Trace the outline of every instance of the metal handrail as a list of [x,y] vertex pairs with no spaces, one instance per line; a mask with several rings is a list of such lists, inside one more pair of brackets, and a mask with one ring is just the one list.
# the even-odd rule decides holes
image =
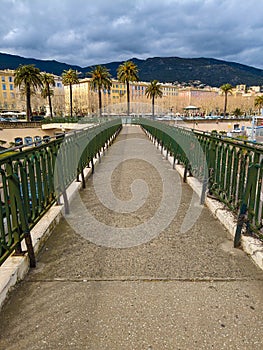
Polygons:
[[[101,151],[120,130],[121,126],[121,119],[116,119],[96,126],[69,133],[57,139],[51,140],[36,147],[33,147],[20,151],[16,148],[12,154],[0,159],[0,195],[1,199],[0,218],[0,264],[4,262],[7,257],[14,252],[21,253],[21,241],[25,238],[30,259],[31,266],[35,266],[34,254],[30,234],[30,230],[40,219],[54,203],[58,202],[60,195],[63,195],[65,200],[65,208],[67,203],[66,189],[79,175],[83,175],[84,168],[93,162],[93,158],[99,155]],[[83,182],[86,180],[82,177]]]
[[[259,232],[262,226],[263,210],[263,188],[262,184],[263,176],[263,145],[252,143],[224,137],[220,135],[211,133],[196,131],[192,129],[167,125],[160,122],[141,118],[132,120],[132,122],[141,125],[146,131],[150,133],[155,141],[169,152],[174,158],[174,163],[179,163],[185,166],[185,181],[188,174],[196,177],[203,182],[203,187],[207,186],[208,195],[224,203],[228,209],[232,211],[237,218],[239,218],[235,242],[236,247],[240,242],[240,227],[245,228],[248,234],[252,234],[262,239],[262,234]],[[246,220],[240,221],[240,217],[244,219],[244,212],[246,212]]]

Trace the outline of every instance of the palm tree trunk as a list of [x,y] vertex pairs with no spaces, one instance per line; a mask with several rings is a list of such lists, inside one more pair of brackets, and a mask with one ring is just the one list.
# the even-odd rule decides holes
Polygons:
[[73,113],[72,98],[72,84],[69,84],[70,90],[70,116],[72,119]]
[[99,104],[99,114],[101,118],[102,115],[102,102],[101,89],[98,90]]
[[226,117],[227,103],[227,92],[225,92],[225,98],[224,111],[224,117]]
[[52,120],[53,117],[52,106],[51,97],[49,84],[47,84],[48,96],[49,105],[50,111],[50,116]]
[[126,83],[127,87],[127,114],[129,117],[130,113],[130,95],[129,86],[129,82],[127,79]]
[[49,94],[48,98],[49,102],[50,114],[51,120],[53,117],[52,104],[51,100],[51,96]]
[[27,84],[26,87],[26,107],[27,121],[30,121],[31,119],[32,114],[31,107],[31,98],[30,89],[30,85]]
[[154,95],[152,98],[152,118],[154,121]]

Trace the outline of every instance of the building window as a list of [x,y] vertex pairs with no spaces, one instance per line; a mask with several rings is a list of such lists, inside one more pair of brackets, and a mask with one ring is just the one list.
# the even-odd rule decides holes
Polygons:
[[8,77],[8,81],[11,82],[13,82],[13,77]]
[[6,84],[2,84],[2,90],[6,90]]
[[11,91],[15,89],[14,88],[13,84],[10,84],[9,87]]
[[2,82],[5,82],[5,76],[2,76],[2,80],[1,78]]
[[15,98],[15,94],[12,92],[11,91],[10,95],[13,100]]
[[3,92],[3,98],[6,99],[7,97],[7,92]]

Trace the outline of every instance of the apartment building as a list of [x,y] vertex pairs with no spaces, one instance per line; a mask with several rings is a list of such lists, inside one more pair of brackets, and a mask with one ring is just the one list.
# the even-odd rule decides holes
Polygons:
[[[0,70],[0,110],[5,111],[19,111],[21,112],[26,110],[26,99],[25,95],[22,90],[15,86],[14,82],[15,74],[15,70]],[[53,110],[56,114],[60,115],[64,115],[65,100],[64,87],[62,83],[62,78],[58,76],[54,76],[55,82],[55,87],[52,87],[53,92],[52,101]],[[32,111],[36,113],[42,112],[49,116],[49,108],[48,101],[41,96],[41,89],[38,89],[31,97],[31,103]]]
[[[80,79],[78,83],[72,85],[72,104],[73,114],[78,116],[91,115],[97,112],[99,107],[98,92],[92,89],[91,82],[91,78],[86,78]],[[70,115],[70,88],[67,84],[64,88],[65,100],[64,98],[65,104],[65,115]],[[102,105],[104,109],[109,104],[111,99],[110,92],[106,90],[102,92]]]
[[0,87],[0,110],[16,110],[17,108],[17,96],[18,90],[15,88],[14,83],[14,70],[0,70],[0,80],[1,78]]
[[[83,79],[80,79],[78,84],[74,84],[72,87],[73,112],[77,115],[91,115],[98,112],[98,93],[91,88],[91,78],[87,78]],[[127,88],[125,84],[113,78],[111,89],[102,91],[102,106],[103,110],[102,113],[109,114],[125,114],[127,111]],[[149,84],[148,82],[130,82],[130,112],[134,114],[151,114],[151,101],[145,94],[146,89]],[[178,88],[177,88],[171,84],[161,84],[161,88],[163,91],[163,97],[156,100],[156,113],[167,113],[172,110],[175,104],[175,98],[178,97]],[[69,86],[65,86],[65,106],[66,114],[69,114],[70,108],[70,97]]]
[[[65,113],[65,95],[64,86],[62,82],[62,77],[54,75],[55,85],[56,86],[52,87],[53,92],[52,101],[52,106],[54,114],[58,116],[63,116]],[[46,115],[49,115],[49,106],[46,100],[44,100],[45,105]]]
[[[89,115],[96,114],[98,110],[99,106],[98,95],[98,91],[92,89],[91,82],[91,78],[83,78],[85,79],[80,79],[78,84],[72,84],[72,107],[74,115]],[[125,113],[127,110],[127,92],[126,85],[122,83],[115,79],[112,80],[112,85],[110,90],[104,89],[102,92],[102,113],[109,114],[116,114]],[[139,94],[140,84],[139,82],[136,87],[131,83],[131,90],[130,97],[132,102],[137,99],[139,95],[142,97],[142,94]],[[70,108],[70,90],[69,86],[65,86],[65,106],[66,114],[69,114]]]

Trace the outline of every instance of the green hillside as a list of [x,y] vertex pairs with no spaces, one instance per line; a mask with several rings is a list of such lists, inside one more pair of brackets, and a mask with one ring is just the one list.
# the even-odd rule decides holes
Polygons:
[[[150,81],[156,79],[162,82],[168,82],[172,83],[176,81],[181,82],[186,82],[198,80],[205,84],[212,86],[220,86],[228,82],[234,86],[238,84],[245,84],[249,86],[256,85],[263,85],[263,70],[233,62],[229,62],[210,58],[190,58],[168,57],[156,57],[143,60],[131,58],[137,64],[139,71],[139,76],[141,81]],[[82,67],[75,65],[71,65],[53,60],[41,60],[0,53],[0,69],[15,69],[21,64],[35,64],[40,70],[52,73],[57,75],[61,75],[63,71],[70,68],[80,71],[83,77],[93,67]],[[122,62],[112,62],[104,65],[110,70],[113,77],[116,77],[116,72],[117,68]]]

